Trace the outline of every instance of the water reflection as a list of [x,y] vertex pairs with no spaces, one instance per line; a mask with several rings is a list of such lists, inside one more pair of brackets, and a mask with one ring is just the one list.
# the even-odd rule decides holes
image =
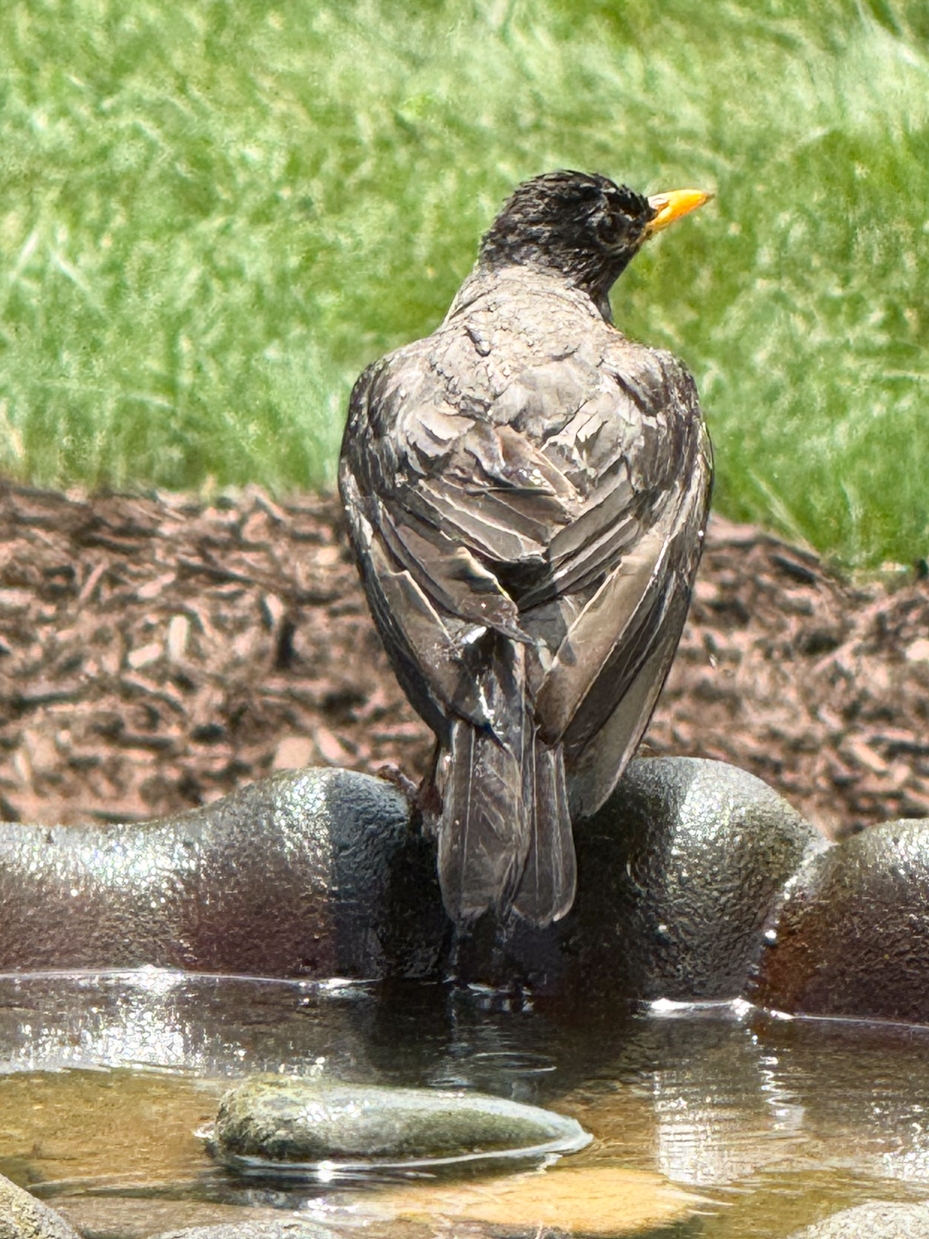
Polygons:
[[652,1072],[656,1162],[671,1180],[703,1187],[730,1185],[757,1174],[761,1170],[799,1156],[804,1137],[805,1106],[794,1094],[786,1090],[777,1074],[777,1056],[759,1051],[758,1040],[734,1019],[703,1020],[662,1022],[649,1031],[660,1044],[655,1050],[656,1066]]
[[368,1012],[374,1005],[363,986],[285,982],[247,978],[197,976],[151,968],[123,972],[0,976],[0,1072],[131,1066],[182,1069],[206,1076],[228,1076],[260,1071],[304,1071],[323,1064],[340,1077],[359,1063],[364,1077],[364,1027],[357,1034],[344,1012],[360,1001]]
[[929,1185],[929,1029],[823,1021],[778,1021],[757,1019],[757,1043],[778,1053],[777,1079],[781,1088],[805,1099],[807,1111],[804,1128],[810,1147],[808,1155],[821,1164],[914,1185]]
[[[258,1190],[218,1173],[191,1132],[211,1111],[226,1079],[260,1071],[310,1072],[341,1079],[485,1091],[570,1113],[597,1137],[596,1147],[571,1162],[657,1172],[678,1185],[708,1193],[722,1207],[700,1223],[704,1235],[782,1236],[833,1201],[836,1208],[873,1196],[929,1195],[929,1029],[772,1018],[740,1004],[651,1011],[539,1007],[479,991],[455,991],[428,985],[375,986],[202,977],[146,969],[131,973],[0,977],[0,1071],[5,1112],[17,1116],[0,1130],[0,1163],[21,1182],[59,1179],[61,1165],[82,1192],[117,1182],[123,1194],[155,1191],[224,1205],[293,1207],[301,1201],[273,1185]],[[156,1115],[156,1127],[140,1136],[139,1115]]]

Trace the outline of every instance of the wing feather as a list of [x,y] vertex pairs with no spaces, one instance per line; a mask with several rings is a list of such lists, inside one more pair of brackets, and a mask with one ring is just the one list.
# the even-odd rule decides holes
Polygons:
[[603,672],[612,654],[623,648],[628,631],[649,614],[660,593],[667,550],[667,523],[661,522],[641,536],[634,548],[610,574],[568,629],[536,697],[536,711],[543,737],[551,744],[560,740],[574,721],[582,702]]
[[[537,364],[548,324],[533,320],[539,340],[526,342],[526,367],[495,359],[494,333],[476,335],[451,314],[435,336],[399,351],[367,370],[353,392],[339,478],[372,609],[399,678],[417,709],[441,738],[449,759],[435,778],[444,805],[437,824],[443,890],[448,908],[465,920],[490,904],[510,906],[538,924],[562,914],[574,898],[574,856],[568,811],[589,814],[608,796],[646,727],[680,637],[700,550],[711,484],[711,460],[692,379],[676,358],[629,343],[618,332],[580,316],[578,356],[548,352],[549,362]],[[522,349],[528,301],[514,304],[509,349]]]
[[[588,662],[578,682],[572,682],[575,711],[562,732],[568,776],[572,815],[587,815],[597,810],[612,790],[645,731],[671,665],[685,620],[700,554],[710,498],[712,470],[708,436],[700,434],[700,452],[682,493],[663,553],[655,559],[655,571],[643,591],[639,603],[620,633],[614,628],[615,644],[593,677]],[[583,633],[572,626],[562,641],[567,649],[583,643]],[[537,698],[537,709],[547,686],[544,681]]]

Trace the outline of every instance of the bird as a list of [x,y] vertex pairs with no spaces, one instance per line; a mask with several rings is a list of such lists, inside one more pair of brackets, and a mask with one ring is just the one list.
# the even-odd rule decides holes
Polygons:
[[482,239],[476,263],[435,332],[385,355],[364,370],[352,390],[340,457],[339,484],[352,546],[373,618],[399,683],[436,738],[432,766],[419,792],[425,830],[436,837],[439,881],[446,911],[463,928],[486,913],[544,928],[568,913],[575,897],[577,867],[572,823],[595,813],[609,797],[645,731],[679,642],[701,553],[712,487],[712,450],[692,376],[673,354],[629,340],[613,323],[608,292],[645,241],[711,197],[693,189],[644,196],[600,174],[558,169],[518,184]]

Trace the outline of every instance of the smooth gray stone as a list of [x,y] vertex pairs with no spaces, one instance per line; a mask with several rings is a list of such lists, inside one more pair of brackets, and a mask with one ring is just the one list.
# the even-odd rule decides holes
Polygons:
[[0,1239],[80,1239],[77,1233],[56,1212],[0,1174]]
[[291,1077],[258,1077],[234,1088],[223,1097],[215,1123],[214,1142],[218,1157],[226,1163],[245,1168],[254,1161],[264,1166],[310,1165],[330,1161],[340,1165],[414,1164],[438,1160],[472,1160],[520,1151],[571,1152],[585,1146],[591,1140],[576,1121],[540,1108],[473,1093],[329,1083]]
[[234,972],[281,976],[334,976],[431,975],[448,925],[441,908],[432,849],[408,831],[409,804],[396,788],[380,780],[338,768],[283,773],[246,787],[203,808],[173,817],[129,825],[60,827],[0,823],[0,970],[131,968],[145,965],[205,972]]
[[522,970],[534,987],[568,993],[580,983],[589,991],[645,999],[728,999],[740,996],[762,951],[764,928],[782,896],[783,886],[807,857],[828,846],[813,826],[761,780],[729,764],[709,760],[663,757],[632,761],[611,799],[594,818],[575,824],[578,858],[578,893],[572,913],[543,934],[517,924],[507,939],[511,970]]
[[929,819],[885,822],[851,837],[804,865],[788,888],[787,896],[765,948],[759,974],[748,995],[760,1005],[784,1012],[929,1023]]
[[284,1219],[272,1222],[246,1222],[180,1229],[158,1234],[151,1239],[338,1239],[336,1232],[309,1221]]
[[872,1202],[840,1212],[821,1222],[793,1233],[788,1239],[929,1239],[929,1203],[906,1203]]

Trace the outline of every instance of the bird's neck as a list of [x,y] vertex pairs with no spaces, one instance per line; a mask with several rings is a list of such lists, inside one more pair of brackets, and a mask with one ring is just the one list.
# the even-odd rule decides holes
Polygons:
[[495,289],[510,285],[522,287],[535,286],[539,291],[551,295],[561,294],[576,304],[586,306],[592,314],[612,324],[613,318],[608,294],[609,284],[602,288],[590,287],[552,267],[529,263],[490,264],[479,260],[460,288],[449,310],[447,318],[452,317]]

